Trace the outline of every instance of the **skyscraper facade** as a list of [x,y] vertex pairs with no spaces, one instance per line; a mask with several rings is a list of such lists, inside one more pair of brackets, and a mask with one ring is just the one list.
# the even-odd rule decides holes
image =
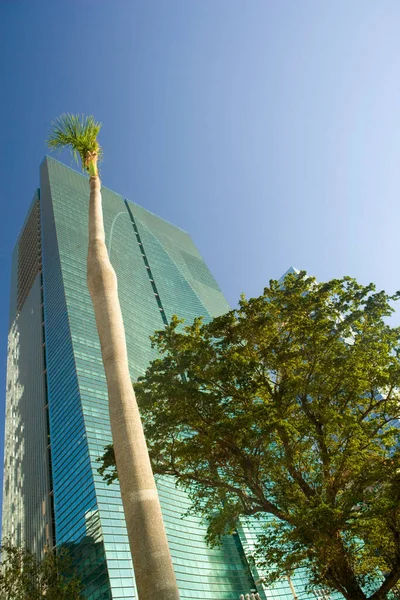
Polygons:
[[[84,176],[47,157],[41,166],[40,183],[14,251],[12,270],[7,386],[3,525],[3,536],[18,544],[25,543],[40,555],[45,545],[67,545],[77,558],[84,578],[87,600],[135,598],[134,579],[118,484],[107,486],[98,474],[98,459],[111,439],[108,414],[107,391],[93,311],[86,285],[88,182]],[[174,312],[188,321],[201,314],[208,320],[230,308],[188,234],[111,191],[103,188],[103,207],[108,251],[118,277],[120,302],[124,319],[132,380],[141,375],[154,355],[149,339],[154,330],[163,328]],[[172,479],[165,478],[157,481],[167,534],[182,599],[217,598],[231,600],[255,587],[238,535],[227,536],[221,548],[209,549],[204,540],[205,528],[195,516],[182,517],[189,507],[187,496],[176,488]]]
[[[113,600],[136,597],[134,578],[118,482],[108,487],[97,472],[104,447],[111,442],[106,384],[93,310],[86,284],[86,267],[89,187],[86,177],[50,158],[45,158],[40,171],[40,187],[35,194],[13,254],[8,349],[3,515],[3,537],[18,545],[25,544],[40,556],[47,545],[68,546],[79,566],[86,600]],[[118,277],[119,295],[125,328],[132,381],[141,375],[155,355],[148,338],[155,330],[163,328],[174,313],[190,322],[201,314],[206,320],[230,310],[227,302],[188,234],[108,189],[102,188],[105,231],[109,255]],[[220,548],[210,549],[204,541],[205,527],[195,515],[184,516],[190,505],[186,494],[169,478],[159,478],[158,487],[167,535],[182,600],[201,599],[238,600],[240,595],[257,588],[261,598],[293,599],[293,580],[298,594],[305,598],[303,579],[300,574],[289,583],[285,577],[273,590],[264,589],[257,581],[260,575],[245,558],[254,545],[256,527],[242,522],[235,534],[226,536]]]

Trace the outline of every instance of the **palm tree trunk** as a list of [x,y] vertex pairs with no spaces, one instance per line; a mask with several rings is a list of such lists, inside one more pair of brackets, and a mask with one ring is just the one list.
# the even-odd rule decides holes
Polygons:
[[179,600],[179,595],[162,518],[158,496],[137,404],[129,372],[125,335],[117,289],[117,278],[109,259],[105,241],[101,199],[101,183],[98,176],[92,176],[90,180],[89,239],[87,270],[88,287],[92,299],[101,348],[108,389],[110,418],[115,455],[139,599],[146,600],[157,598],[164,600]]

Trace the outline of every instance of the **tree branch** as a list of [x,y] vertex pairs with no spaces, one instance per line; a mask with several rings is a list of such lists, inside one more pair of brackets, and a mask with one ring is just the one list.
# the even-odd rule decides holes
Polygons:
[[292,448],[290,446],[288,437],[283,427],[277,426],[277,432],[282,443],[285,451],[285,456],[287,457],[287,461],[286,465],[289,473],[299,486],[302,491],[308,500],[309,499],[315,496],[315,492],[304,479],[299,471],[298,472],[294,465],[294,460]]

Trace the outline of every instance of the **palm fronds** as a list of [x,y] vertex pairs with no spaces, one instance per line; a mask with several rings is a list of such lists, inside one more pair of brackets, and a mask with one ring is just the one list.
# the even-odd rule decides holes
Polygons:
[[102,155],[102,150],[97,140],[102,124],[95,121],[93,116],[84,117],[83,115],[75,115],[67,113],[57,118],[52,124],[52,130],[47,141],[49,148],[53,150],[60,150],[65,147],[70,147],[74,159],[79,163],[80,156],[83,170],[88,170],[88,161],[94,157],[100,160]]

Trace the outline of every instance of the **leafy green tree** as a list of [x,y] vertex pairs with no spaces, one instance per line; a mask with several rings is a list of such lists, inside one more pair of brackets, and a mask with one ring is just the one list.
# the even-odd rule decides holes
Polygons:
[[0,548],[2,559],[0,570],[0,596],[2,600],[53,600],[83,600],[81,593],[82,585],[72,566],[72,561],[68,553],[62,550],[57,553],[50,550],[46,552],[43,560],[39,562],[34,554],[25,549],[13,546],[6,541]]
[[[135,387],[145,426],[145,431],[155,473],[175,476],[178,485],[188,489],[194,509],[208,521],[208,542],[216,544],[224,533],[235,528],[238,518],[255,517],[263,526],[255,558],[266,570],[269,583],[301,567],[306,568],[312,585],[338,591],[348,600],[384,599],[400,578],[400,449],[399,438],[400,328],[387,325],[387,317],[393,312],[391,301],[396,299],[347,277],[320,284],[303,272],[287,276],[283,283],[273,280],[260,297],[247,300],[243,296],[238,308],[205,324],[200,318],[184,328],[176,316],[164,331],[156,332],[151,341],[160,353]],[[116,478],[112,446],[105,451],[101,471],[109,482]]]

